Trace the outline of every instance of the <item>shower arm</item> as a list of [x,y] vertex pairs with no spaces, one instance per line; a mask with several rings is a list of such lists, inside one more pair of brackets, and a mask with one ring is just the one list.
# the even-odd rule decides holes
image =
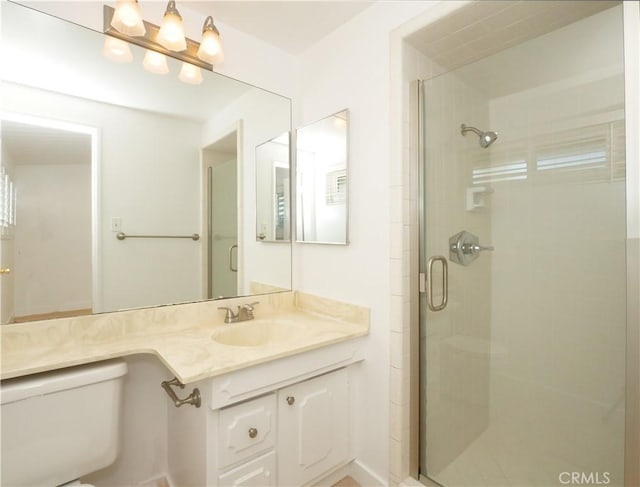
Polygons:
[[464,135],[467,131],[471,131],[478,135],[479,136],[483,136],[484,133],[475,127],[469,126],[463,123],[460,127],[461,129],[461,134]]

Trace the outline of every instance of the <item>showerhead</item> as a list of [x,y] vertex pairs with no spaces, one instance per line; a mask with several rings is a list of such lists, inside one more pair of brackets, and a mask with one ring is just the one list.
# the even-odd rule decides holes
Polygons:
[[479,137],[479,143],[482,148],[488,148],[498,137],[498,133],[491,131],[484,132],[474,127],[468,126],[461,124],[461,134],[464,135],[469,131],[476,133]]

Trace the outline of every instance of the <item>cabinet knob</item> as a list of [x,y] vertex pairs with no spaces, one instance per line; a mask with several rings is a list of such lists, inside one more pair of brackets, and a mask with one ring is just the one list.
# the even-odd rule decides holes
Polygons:
[[291,396],[288,396],[286,399],[288,405],[293,405],[295,402],[295,397]]
[[11,273],[11,269],[9,268],[1,268],[0,270],[0,274],[9,274]]
[[256,438],[257,434],[258,434],[258,430],[257,429],[252,427],[252,428],[249,429],[248,432],[250,438]]

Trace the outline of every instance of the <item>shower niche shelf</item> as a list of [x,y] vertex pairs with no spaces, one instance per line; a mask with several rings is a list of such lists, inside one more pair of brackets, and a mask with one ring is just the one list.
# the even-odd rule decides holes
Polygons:
[[493,189],[485,186],[476,186],[467,188],[466,193],[466,211],[480,211],[486,207],[486,195],[493,193],[494,191]]

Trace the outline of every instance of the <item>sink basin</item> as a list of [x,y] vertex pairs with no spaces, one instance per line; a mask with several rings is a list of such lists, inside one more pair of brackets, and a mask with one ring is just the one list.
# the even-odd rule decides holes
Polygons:
[[213,334],[212,339],[221,344],[229,346],[244,347],[257,347],[289,341],[300,335],[300,328],[291,323],[279,321],[267,321],[257,320],[234,324],[226,325],[215,333]]

